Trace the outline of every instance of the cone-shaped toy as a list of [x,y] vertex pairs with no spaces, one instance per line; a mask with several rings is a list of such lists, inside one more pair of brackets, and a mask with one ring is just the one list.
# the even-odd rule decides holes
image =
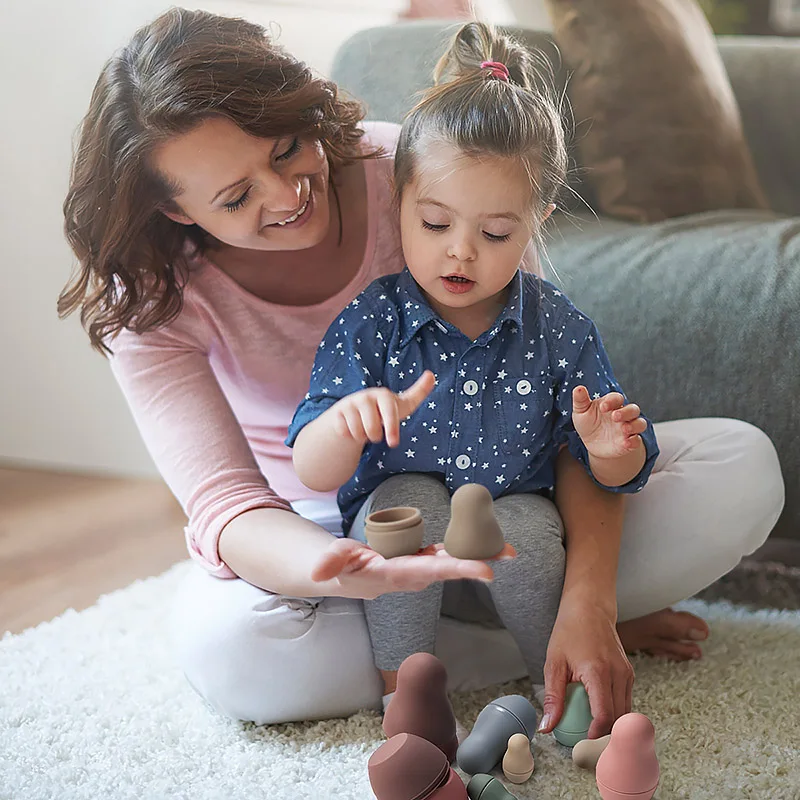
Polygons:
[[416,653],[405,659],[400,666],[397,676],[397,687],[384,716],[383,728],[388,738],[400,733],[411,733],[426,739],[441,749],[451,763],[455,760],[458,744],[456,733],[456,721],[447,692],[447,672],[441,661],[430,653]]
[[619,717],[612,727],[609,743],[599,758],[596,767],[596,778],[597,786],[603,800],[650,800],[655,792],[658,784],[660,772],[655,749],[655,733],[653,725],[644,714],[630,713]]
[[494,558],[503,550],[505,543],[503,534],[493,512],[493,499],[488,489],[480,484],[464,484],[455,491],[451,499],[451,516],[444,540],[444,547],[448,554],[456,558],[481,560]]

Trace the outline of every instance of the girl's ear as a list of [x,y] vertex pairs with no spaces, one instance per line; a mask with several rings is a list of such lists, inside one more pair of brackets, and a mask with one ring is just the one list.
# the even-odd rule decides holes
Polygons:
[[546,208],[541,221],[543,223],[549,218],[556,208],[556,206],[554,203],[550,203]]
[[191,218],[177,211],[170,210],[162,206],[160,209],[161,213],[174,222],[185,225],[193,225],[196,223]]

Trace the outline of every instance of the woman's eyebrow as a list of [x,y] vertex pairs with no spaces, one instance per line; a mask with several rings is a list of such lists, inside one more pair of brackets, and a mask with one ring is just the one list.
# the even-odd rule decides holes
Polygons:
[[[495,213],[483,215],[488,219],[505,218],[517,223],[522,221],[518,214],[508,211]],[[417,201],[417,205],[433,205],[455,214],[454,210],[445,204],[431,198],[421,197]]]

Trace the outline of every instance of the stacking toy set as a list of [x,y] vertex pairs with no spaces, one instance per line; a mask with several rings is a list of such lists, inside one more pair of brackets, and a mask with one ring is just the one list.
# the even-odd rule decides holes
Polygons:
[[[447,676],[444,665],[433,655],[421,652],[408,657],[398,669],[397,688],[384,715],[383,728],[388,739],[368,759],[369,780],[377,800],[516,800],[503,783],[489,773],[500,769],[512,785],[527,782],[535,769],[531,746],[537,724],[537,712],[528,700],[519,694],[494,699],[480,712],[469,735],[459,746],[456,735],[456,721],[446,688]],[[552,734],[559,743],[572,749],[573,762],[583,769],[594,769],[599,792],[602,800],[651,800],[660,779],[653,725],[645,715],[633,713],[618,718],[609,735],[593,741],[587,738],[592,719],[587,693],[581,683],[570,683],[567,688],[563,713]],[[451,517],[444,540],[445,550],[455,558],[483,560],[497,557],[505,547],[502,532],[494,516],[491,492],[480,484],[464,484],[451,497]],[[418,508],[398,507],[372,512],[365,522],[367,544],[387,558],[418,553],[424,539],[424,522]],[[454,761],[471,778],[466,786],[451,765]]]
[[[481,560],[494,558],[504,549],[505,543],[502,532],[493,512],[493,499],[488,489],[481,484],[464,484],[454,492],[451,499],[451,517],[444,539],[444,549],[454,558]],[[373,512],[368,515],[365,524],[365,535],[368,545],[386,558],[415,554],[421,547],[424,536],[424,523],[419,509],[411,507],[394,507]]]

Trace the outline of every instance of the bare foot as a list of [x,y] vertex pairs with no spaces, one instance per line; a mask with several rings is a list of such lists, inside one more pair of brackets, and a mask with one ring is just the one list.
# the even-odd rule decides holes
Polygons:
[[697,642],[706,639],[709,633],[707,624],[700,618],[687,612],[677,612],[669,608],[642,617],[617,624],[617,631],[626,653],[644,652],[650,655],[664,657],[670,660],[680,661],[701,658],[702,652]]

